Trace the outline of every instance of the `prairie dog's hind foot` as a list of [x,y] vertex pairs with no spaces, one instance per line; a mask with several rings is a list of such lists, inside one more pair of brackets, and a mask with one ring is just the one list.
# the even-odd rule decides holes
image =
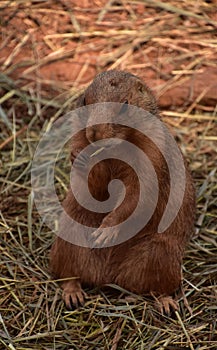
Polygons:
[[162,296],[158,298],[154,298],[156,299],[156,307],[160,312],[162,315],[165,314],[170,315],[172,311],[177,311],[179,310],[179,306],[178,302],[174,300],[171,296]]
[[69,310],[73,310],[79,307],[79,306],[83,306],[87,297],[87,295],[83,290],[79,281],[77,280],[69,280],[71,281],[64,282],[62,285],[63,292],[62,293],[62,298],[64,302],[67,309]]

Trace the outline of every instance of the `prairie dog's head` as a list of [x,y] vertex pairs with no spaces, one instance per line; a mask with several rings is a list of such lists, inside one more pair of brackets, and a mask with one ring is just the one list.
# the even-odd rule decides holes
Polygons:
[[[121,71],[112,70],[98,74],[81,97],[79,101],[79,107],[89,105],[106,102],[117,102],[122,104],[119,111],[116,111],[112,117],[114,124],[112,123],[99,124],[94,126],[87,126],[86,135],[90,143],[100,139],[111,138],[127,139],[128,135],[131,131],[127,127],[115,124],[115,113],[121,114],[122,113],[126,113],[128,105],[133,105],[139,107],[156,116],[158,114],[156,101],[154,95],[145,83],[138,77],[127,72]],[[93,117],[97,120],[97,111]]]

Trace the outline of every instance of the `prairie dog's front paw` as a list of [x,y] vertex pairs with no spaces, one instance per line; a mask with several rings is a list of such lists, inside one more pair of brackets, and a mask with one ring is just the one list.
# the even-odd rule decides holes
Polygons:
[[103,230],[106,228],[100,226],[98,229],[91,234],[91,243],[93,244],[93,248],[102,248],[104,247],[113,245],[117,239],[119,234],[119,230],[115,227],[116,226],[107,228],[107,230]]

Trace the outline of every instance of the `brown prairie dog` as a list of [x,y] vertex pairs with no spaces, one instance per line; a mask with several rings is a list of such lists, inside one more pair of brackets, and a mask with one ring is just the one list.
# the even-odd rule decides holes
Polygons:
[[[116,284],[132,292],[141,294],[148,293],[156,295],[160,301],[161,309],[167,312],[171,309],[178,309],[177,303],[170,297],[181,285],[181,264],[185,246],[193,230],[195,207],[195,195],[191,177],[185,163],[186,176],[185,191],[181,207],[176,217],[168,228],[164,232],[158,233],[157,228],[166,207],[170,191],[170,174],[164,158],[155,144],[146,137],[134,129],[105,123],[87,127],[71,139],[71,158],[73,163],[78,153],[85,147],[100,139],[115,138],[128,141],[143,151],[150,159],[156,171],[159,187],[158,201],[153,215],[146,225],[135,235],[122,243],[110,247],[92,249],[69,243],[60,237],[56,238],[51,251],[51,269],[55,276],[60,279],[74,277],[75,279],[62,283],[64,301],[68,308],[84,303],[85,295],[82,286],[100,286],[111,283]],[[125,184],[126,194],[123,202],[120,206],[108,213],[96,213],[83,208],[76,200],[70,188],[63,204],[65,210],[70,217],[84,225],[98,228],[95,236],[101,237],[101,229],[111,227],[111,232],[118,236],[122,232],[116,232],[115,226],[126,219],[134,210],[137,204],[139,191],[138,180],[132,168],[120,160],[114,159],[106,159],[95,165],[90,173],[88,180],[89,189],[94,198],[99,201],[105,201],[108,197],[108,183],[114,179],[119,179]],[[108,71],[98,75],[80,98],[78,106],[85,106],[105,102],[116,102],[123,103],[122,107],[125,112],[130,104],[142,108],[159,118],[156,101],[150,89],[137,77],[129,73],[121,71]],[[149,190],[149,197],[152,192],[152,177],[144,167],[144,182]],[[63,219],[60,223],[61,232],[67,231],[68,227]],[[167,152],[171,152],[168,147]]]

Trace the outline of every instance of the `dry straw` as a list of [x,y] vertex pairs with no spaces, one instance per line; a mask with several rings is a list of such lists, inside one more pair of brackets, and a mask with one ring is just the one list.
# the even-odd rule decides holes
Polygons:
[[[151,298],[133,295],[113,284],[109,290],[87,290],[90,296],[83,308],[69,312],[64,309],[57,281],[53,280],[48,271],[48,256],[54,235],[42,223],[33,204],[30,178],[31,160],[42,130],[48,129],[53,121],[72,108],[75,100],[87,82],[80,83],[91,69],[98,71],[114,68],[126,69],[139,74],[151,68],[161,78],[165,78],[168,83],[155,89],[159,95],[171,88],[183,83],[186,76],[202,65],[213,68],[216,64],[217,43],[216,36],[216,23],[214,13],[215,1],[173,1],[165,2],[140,0],[132,1],[128,0],[103,2],[95,1],[90,7],[79,7],[78,2],[60,1],[0,1],[2,33],[0,47],[2,51],[0,81],[0,189],[1,193],[0,206],[0,349],[21,350],[76,349],[111,349],[204,350],[217,349],[217,330],[216,326],[217,310],[217,213],[216,204],[217,182],[216,159],[216,108],[200,104],[202,94],[191,105],[163,111],[163,117],[175,134],[183,152],[188,158],[197,190],[197,213],[196,232],[187,248],[183,269],[183,290],[176,295],[180,305],[180,312],[176,312],[172,317],[159,315]],[[55,62],[59,64],[82,54],[95,49],[100,60],[94,62],[86,56],[73,82],[57,81],[40,74],[40,69]],[[59,16],[62,22],[71,22],[71,29],[49,31],[49,26],[40,39],[47,49],[42,58],[35,50],[34,34],[43,22],[48,24],[51,16],[55,19]],[[62,201],[64,197],[69,179],[69,164],[67,148],[56,166],[55,177],[57,192]],[[146,60],[153,48],[159,48],[159,53],[168,52],[167,63],[185,61],[170,74],[154,61]],[[32,56],[19,58],[32,39]],[[19,30],[19,17],[24,24],[25,30]]]

